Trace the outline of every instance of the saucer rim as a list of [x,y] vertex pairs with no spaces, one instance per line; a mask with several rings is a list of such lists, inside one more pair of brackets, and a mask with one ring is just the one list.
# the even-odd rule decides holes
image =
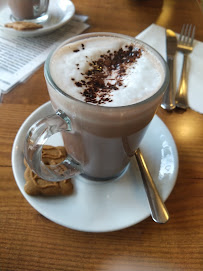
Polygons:
[[[18,187],[22,194],[31,206],[38,212],[51,221],[57,224],[65,227],[70,229],[85,232],[91,232],[98,233],[107,232],[111,232],[124,229],[130,227],[139,223],[144,220],[150,216],[150,209],[146,216],[143,216],[141,219],[137,220],[130,224],[124,225],[126,226],[121,225],[120,227],[118,226],[103,230],[101,229],[90,230],[86,229],[83,228],[79,225],[73,227],[64,223],[60,221],[58,221],[42,210],[40,210],[44,208],[39,208],[39,206],[36,207],[36,203],[32,201],[32,196],[27,195],[25,191],[24,190],[24,186],[20,185],[20,181],[18,179],[17,168],[16,170],[15,163],[16,149],[15,149],[19,140],[20,136],[23,132],[25,133],[26,128],[30,126],[30,122],[32,118],[36,115],[42,110],[48,111],[49,115],[52,109],[50,100],[49,102],[44,103],[30,114],[23,123],[17,133],[13,144],[12,153],[12,164],[13,174]],[[169,136],[171,136],[171,139],[174,145],[173,147],[174,155],[176,162],[175,169],[173,174],[173,183],[170,189],[168,189],[166,198],[163,198],[163,201],[166,201],[170,195],[176,183],[178,172],[179,164],[179,160],[177,148],[174,140],[172,135],[167,127],[163,121],[156,115],[154,116],[159,119],[166,130]]]

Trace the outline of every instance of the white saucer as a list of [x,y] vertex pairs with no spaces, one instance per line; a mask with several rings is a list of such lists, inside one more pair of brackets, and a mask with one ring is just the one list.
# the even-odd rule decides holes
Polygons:
[[57,29],[62,26],[70,20],[73,16],[75,12],[75,8],[73,3],[71,1],[67,0],[50,0],[50,2],[48,10],[48,17],[47,21],[42,24],[43,28],[35,30],[18,31],[14,29],[10,28],[4,27],[5,24],[11,22],[11,12],[8,6],[7,5],[1,10],[0,15],[0,30],[5,32],[7,34],[14,35],[12,36],[31,37],[38,36],[42,35],[47,34]]
[[[21,192],[29,203],[41,214],[52,221],[66,227],[81,231],[94,232],[104,232],[113,231],[125,228],[140,222],[150,215],[150,210],[138,168],[134,158],[126,172],[118,179],[107,182],[97,182],[87,180],[79,176],[73,180],[74,192],[71,196],[45,197],[41,196],[30,196],[25,193],[24,188],[25,181],[24,178],[23,149],[25,136],[29,127],[37,120],[53,113],[50,101],[40,107],[29,116],[25,121],[18,132],[14,142],[12,153],[12,164],[14,176],[17,184]],[[165,202],[171,192],[175,184],[178,171],[178,155],[176,146],[171,134],[163,122],[156,116],[155,117],[149,127],[140,147],[162,198]],[[54,146],[63,145],[60,134],[56,134],[52,140]]]

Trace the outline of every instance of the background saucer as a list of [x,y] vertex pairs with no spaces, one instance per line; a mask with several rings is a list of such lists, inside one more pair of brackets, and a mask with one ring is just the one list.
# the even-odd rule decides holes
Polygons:
[[30,30],[23,31],[19,31],[10,28],[4,27],[4,24],[11,22],[11,17],[10,19],[11,12],[8,6],[7,5],[1,10],[0,15],[0,30],[6,33],[7,34],[15,36],[28,37],[40,36],[41,35],[47,34],[57,29],[62,26],[70,20],[73,16],[75,12],[75,8],[73,3],[71,1],[67,0],[50,0],[50,2],[48,10],[48,20],[44,23],[42,24],[43,28],[35,30],[29,31]]
[[[27,118],[21,127],[17,134],[13,145],[12,156],[12,164],[14,176],[17,184],[21,192],[29,203],[40,213],[49,219],[63,226],[77,230],[91,232],[105,232],[117,230],[125,228],[140,222],[149,216],[150,212],[141,177],[135,159],[133,159],[125,173],[120,178],[107,182],[96,182],[87,180],[79,176],[73,179],[74,193],[70,196],[47,197],[37,196],[30,196],[25,193],[24,188],[25,181],[24,178],[23,149],[25,136],[30,126],[37,120],[53,113],[53,110],[50,101],[40,107]],[[155,116],[150,125],[140,147],[147,163],[152,176],[156,184],[161,196],[164,201],[168,198],[175,184],[178,171],[178,155],[175,143],[169,131],[163,122],[156,116]],[[50,145],[53,141],[55,146],[63,144],[60,134],[56,134],[49,142]]]

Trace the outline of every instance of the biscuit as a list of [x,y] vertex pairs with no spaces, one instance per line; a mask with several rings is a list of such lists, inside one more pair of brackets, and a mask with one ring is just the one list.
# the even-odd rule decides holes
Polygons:
[[4,26],[8,28],[12,28],[19,31],[28,30],[35,30],[43,27],[42,25],[35,23],[23,21],[15,21],[17,22],[8,23],[4,25]]
[[[25,192],[30,195],[42,195],[46,196],[63,195],[70,195],[73,191],[73,185],[70,179],[57,182],[52,182],[44,180],[41,178],[31,170],[26,161],[24,159],[24,163],[26,167],[26,169],[24,173],[24,176],[26,183],[24,187]],[[56,147],[45,145],[43,148],[42,154],[42,158],[43,162],[47,165],[51,165],[61,163],[59,162],[63,161],[67,154],[65,148],[60,146],[61,147]]]

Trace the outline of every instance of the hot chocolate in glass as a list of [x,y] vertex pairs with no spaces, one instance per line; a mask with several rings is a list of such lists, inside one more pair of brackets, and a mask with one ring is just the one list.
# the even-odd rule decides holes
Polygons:
[[[127,167],[135,151],[138,147],[150,122],[154,115],[169,81],[169,76],[166,63],[158,53],[146,44],[133,38],[123,35],[111,33],[93,33],[78,36],[68,40],[60,46],[50,55],[45,64],[45,77],[52,105],[57,114],[41,120],[32,127],[28,133],[25,146],[25,155],[31,167],[42,177],[49,180],[56,181],[69,177],[79,173],[90,179],[99,180],[108,180],[119,176]],[[60,165],[48,169],[41,161],[41,149],[47,138],[52,134],[61,131],[68,154],[67,159]]]
[[46,21],[48,18],[47,12],[49,4],[49,0],[8,0],[8,4],[11,10],[12,14],[11,19],[13,19],[15,21],[30,20],[34,22],[39,23]]

